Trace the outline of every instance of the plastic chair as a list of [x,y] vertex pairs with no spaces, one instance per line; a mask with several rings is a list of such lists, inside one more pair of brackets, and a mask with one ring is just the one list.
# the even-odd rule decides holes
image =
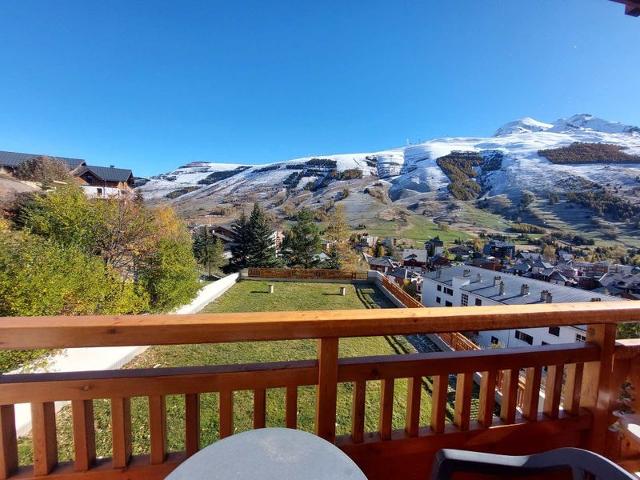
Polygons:
[[592,479],[611,480],[638,480],[638,478],[603,456],[586,450],[575,448],[562,448],[532,455],[514,456],[449,449],[444,449],[437,452],[432,471],[432,480],[449,480],[455,472],[481,473],[495,476],[499,478],[508,478],[562,471],[570,471],[574,480]]

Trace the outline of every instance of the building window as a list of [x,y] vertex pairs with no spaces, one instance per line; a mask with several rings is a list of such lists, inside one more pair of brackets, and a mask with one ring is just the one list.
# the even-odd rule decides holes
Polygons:
[[449,301],[445,301],[445,305],[446,307],[450,307],[454,305],[451,304],[453,303]]
[[533,337],[530,335],[518,330],[516,330],[515,334],[515,338],[531,345],[533,345]]
[[437,291],[442,291],[442,287],[441,285],[437,285]]
[[586,336],[578,333],[577,335],[576,333],[576,342],[586,342]]
[[97,188],[97,194],[98,196],[102,196],[103,192],[102,188]]
[[475,305],[477,306],[481,306],[482,304],[482,303],[481,299],[476,298],[475,301]]
[[542,346],[549,345],[549,343],[544,341],[542,341],[541,344]]
[[491,344],[494,345],[498,345],[499,343],[499,339],[497,337],[493,336],[491,336]]
[[436,297],[436,303],[440,304],[441,302],[441,297]]
[[548,332],[548,333],[557,337],[561,336],[560,335],[560,327],[556,326],[552,326],[554,327],[549,327]]
[[461,305],[463,306],[467,306],[468,304],[468,294],[462,294],[461,297]]
[[453,295],[453,289],[449,288],[445,288],[444,291],[445,294],[449,295]]

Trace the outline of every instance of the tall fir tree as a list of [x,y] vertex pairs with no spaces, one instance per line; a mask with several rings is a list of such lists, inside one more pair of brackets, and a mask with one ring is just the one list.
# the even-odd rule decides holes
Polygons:
[[274,231],[263,209],[255,202],[248,224],[248,236],[250,241],[247,250],[247,267],[275,267],[280,264],[276,255],[275,242],[273,236]]
[[297,216],[297,222],[286,235],[283,244],[283,255],[288,265],[293,267],[314,268],[318,266],[320,262],[317,255],[321,249],[321,241],[318,227],[314,220],[313,214],[308,209],[302,209]]
[[237,222],[233,225],[232,229],[235,235],[235,243],[232,247],[232,262],[235,267],[240,268],[244,268],[248,266],[249,249],[252,242],[250,230],[249,221],[246,215],[243,211]]

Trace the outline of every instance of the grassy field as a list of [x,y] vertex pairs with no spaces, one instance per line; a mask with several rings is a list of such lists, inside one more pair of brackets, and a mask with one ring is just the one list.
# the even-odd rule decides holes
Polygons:
[[466,240],[472,237],[471,235],[463,231],[450,228],[444,230],[429,219],[418,215],[411,215],[408,220],[408,225],[399,227],[397,222],[379,220],[375,223],[367,226],[367,230],[370,234],[382,237],[396,237],[399,239],[407,239],[420,244],[438,235],[443,242],[452,243],[457,239]]
[[[355,285],[346,284],[348,290],[345,298],[337,294],[341,284],[275,282],[275,294],[267,294],[267,281],[243,281],[236,285],[218,300],[205,308],[207,312],[278,311],[286,310],[387,308],[391,306],[379,290],[369,284]],[[316,340],[302,340],[297,341],[229,343],[224,344],[165,346],[152,347],[124,368],[154,368],[176,366],[228,364],[305,359],[316,359]],[[340,339],[340,357],[349,357],[373,355],[403,354],[415,351],[404,337],[367,337]],[[184,400],[181,395],[167,397],[168,440],[169,450],[178,451],[184,449]],[[132,403],[132,429],[134,454],[147,453],[149,448],[148,405],[146,398],[133,398]],[[216,440],[219,434],[218,413],[218,394],[201,394],[201,445],[207,445]],[[111,456],[111,450],[109,402],[105,400],[95,401],[96,443],[98,456]],[[234,430],[238,432],[250,429],[253,409],[253,399],[251,391],[239,391],[234,393]],[[315,387],[300,387],[299,392],[298,426],[301,430],[314,431]],[[352,384],[339,384],[336,426],[338,434],[350,433]],[[73,452],[70,412],[66,407],[57,416],[60,462],[71,459]],[[379,381],[367,382],[365,427],[368,432],[377,430],[380,393]],[[267,400],[267,426],[284,426],[284,389],[270,389]],[[405,419],[406,380],[397,380],[395,386],[393,421],[394,428],[403,428]],[[425,381],[420,424],[426,424],[430,416],[430,384]],[[31,440],[24,437],[19,443],[21,463],[31,464]]]

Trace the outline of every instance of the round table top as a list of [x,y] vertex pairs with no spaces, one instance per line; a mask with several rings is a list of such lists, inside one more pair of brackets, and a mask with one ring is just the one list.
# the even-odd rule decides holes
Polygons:
[[310,480],[367,480],[358,467],[347,455],[334,445],[315,435],[302,431],[283,428],[264,428],[236,434],[214,443],[195,454],[180,465],[168,476],[166,480],[208,479],[267,480],[299,479]]

